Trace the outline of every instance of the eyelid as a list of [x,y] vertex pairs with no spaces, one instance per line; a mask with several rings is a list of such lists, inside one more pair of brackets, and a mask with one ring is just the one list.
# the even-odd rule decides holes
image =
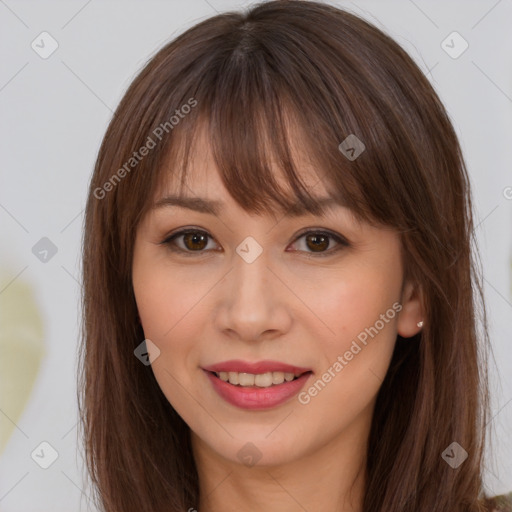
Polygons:
[[294,241],[305,235],[310,233],[327,235],[333,238],[339,242],[344,244],[349,245],[349,241],[344,236],[340,234],[325,228],[319,227],[318,228],[314,227],[307,227],[300,231],[295,235]]

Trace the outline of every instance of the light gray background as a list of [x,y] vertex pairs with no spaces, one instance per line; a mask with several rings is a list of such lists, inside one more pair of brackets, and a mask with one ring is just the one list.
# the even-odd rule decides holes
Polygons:
[[[86,510],[88,502],[77,446],[77,421],[75,377],[79,319],[80,239],[87,187],[98,148],[110,117],[134,75],[160,46],[195,23],[222,11],[241,8],[254,3],[229,0],[143,1],[119,2],[94,0],[57,2],[0,0],[0,117],[1,121],[0,200],[1,249],[0,265],[10,270],[0,283],[0,293],[8,294],[13,279],[26,279],[35,285],[37,304],[44,314],[44,343],[46,351],[31,398],[0,459],[0,512]],[[448,109],[462,144],[474,190],[477,230],[484,267],[486,295],[496,367],[491,368],[493,380],[493,420],[490,427],[494,434],[493,455],[488,459],[486,481],[490,493],[512,492],[512,349],[511,344],[512,294],[512,188],[512,126],[512,4],[511,0],[454,1],[398,0],[382,1],[330,2],[362,15],[389,34],[410,53],[430,79]],[[45,470],[36,465],[29,455],[41,441],[48,441],[60,454],[56,462]],[[45,30],[60,44],[56,52],[44,61],[31,49],[31,42]],[[440,44],[453,31],[458,31],[470,46],[457,60],[450,57]],[[45,264],[32,255],[33,244],[46,235],[58,248],[58,253]]]

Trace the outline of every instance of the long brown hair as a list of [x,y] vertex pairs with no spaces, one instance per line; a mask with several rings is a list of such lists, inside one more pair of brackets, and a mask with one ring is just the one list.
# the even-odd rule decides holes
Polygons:
[[[362,220],[395,229],[401,237],[405,275],[417,283],[423,298],[425,324],[420,334],[407,341],[398,336],[392,362],[377,399],[369,442],[364,512],[472,512],[482,509],[482,457],[488,408],[486,360],[487,326],[475,241],[469,180],[461,150],[445,108],[426,77],[402,48],[381,31],[353,14],[320,2],[293,0],[261,2],[244,13],[232,12],[217,15],[195,25],[157,52],[134,80],[119,105],[105,135],[90,184],[83,242],[83,342],[80,354],[79,399],[87,466],[101,508],[108,512],[188,510],[198,505],[199,484],[187,427],[160,390],[149,366],[142,365],[133,352],[145,338],[139,320],[130,277],[135,231],[162,177],[186,168],[199,123],[206,123],[214,157],[227,190],[245,211],[258,213],[291,206],[290,197],[277,183],[268,163],[277,161],[295,195],[309,212],[318,213],[319,207],[301,181],[291,154],[290,125],[332,192]],[[455,470],[441,455],[455,441],[468,453],[468,459]],[[366,147],[356,160],[348,158],[338,147],[350,135],[355,135]]]

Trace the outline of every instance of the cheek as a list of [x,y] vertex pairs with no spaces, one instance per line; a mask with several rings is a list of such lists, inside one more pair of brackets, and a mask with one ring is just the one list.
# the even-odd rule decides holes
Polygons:
[[183,270],[183,266],[173,265],[163,251],[155,251],[146,245],[141,250],[135,247],[132,274],[133,287],[138,310],[145,338],[150,340],[159,348],[159,354],[152,364],[152,370],[162,390],[172,404],[179,410],[190,408],[190,397],[185,390],[190,390],[199,372],[198,365],[201,354],[201,346],[199,342],[204,336],[205,324],[211,315],[211,310],[208,306],[207,295],[218,278],[200,268]]
[[177,266],[173,265],[162,254],[151,255],[150,251],[143,252],[135,250],[132,278],[135,297],[139,314],[145,335],[149,338],[162,342],[172,336],[178,330],[182,333],[184,329],[194,327],[188,320],[190,313],[194,313],[201,307],[201,300],[205,297],[212,285],[211,279],[202,272],[184,271]]
[[320,340],[324,340],[319,348],[323,353],[323,369],[317,377],[321,382],[307,394],[311,397],[322,394],[323,398],[317,401],[318,405],[331,402],[342,404],[353,413],[360,407],[371,400],[377,392],[387,372],[396,341],[398,314],[402,307],[399,303],[401,286],[401,267],[392,259],[381,266],[373,265],[366,268],[353,269],[334,283],[323,288],[324,293],[318,293],[315,301],[322,316],[322,320],[329,326],[331,332]]
[[337,345],[342,348],[348,344],[362,332],[372,327],[377,321],[377,330],[385,332],[395,325],[397,317],[397,308],[401,308],[396,304],[400,297],[401,281],[400,267],[392,263],[383,269],[379,267],[355,268],[349,269],[340,276],[323,281],[324,286],[315,288],[314,304],[322,319],[329,328],[332,334],[330,345]]
[[197,364],[197,349],[193,341],[200,338],[201,328],[198,321],[190,321],[191,317],[197,320],[197,313],[201,306],[200,297],[205,294],[208,288],[207,284],[195,281],[192,273],[183,274],[172,268],[163,259],[148,258],[146,253],[137,254],[135,250],[132,276],[133,286],[138,310],[145,338],[150,340],[159,348],[158,356],[152,361],[151,368],[161,390],[167,399],[182,417],[189,419],[193,410],[193,404],[188,393],[191,389],[192,376]]

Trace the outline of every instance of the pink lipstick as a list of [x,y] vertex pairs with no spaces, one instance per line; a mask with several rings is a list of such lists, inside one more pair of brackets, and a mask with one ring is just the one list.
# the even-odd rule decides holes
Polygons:
[[232,360],[212,365],[203,368],[215,391],[227,402],[239,408],[254,410],[268,409],[280,405],[299,393],[312,373],[311,369],[274,361],[247,362],[239,360]]

